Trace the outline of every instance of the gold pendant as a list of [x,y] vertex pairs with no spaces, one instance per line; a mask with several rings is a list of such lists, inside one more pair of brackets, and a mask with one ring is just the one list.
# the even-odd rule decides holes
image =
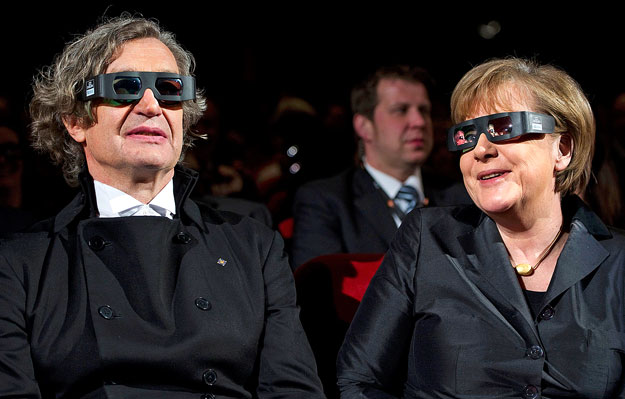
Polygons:
[[515,266],[516,271],[518,275],[525,276],[529,276],[533,274],[534,270],[530,265],[526,263],[522,263]]

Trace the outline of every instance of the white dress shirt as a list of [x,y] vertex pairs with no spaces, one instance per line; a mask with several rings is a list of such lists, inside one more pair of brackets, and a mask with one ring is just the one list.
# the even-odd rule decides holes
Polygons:
[[[366,170],[372,177],[377,184],[382,189],[389,199],[394,200],[401,187],[404,185],[409,185],[415,188],[420,195],[421,198],[425,198],[420,168],[416,169],[414,174],[410,176],[403,182],[371,166],[363,158],[363,164]],[[402,211],[405,211],[408,204],[404,201],[395,201]],[[400,217],[393,211],[393,217],[396,224],[399,227],[401,223]]]
[[99,212],[99,217],[147,216],[163,216],[172,219],[176,211],[173,190],[173,178],[156,196],[150,203],[144,204],[126,193],[106,184],[94,180],[97,205]]

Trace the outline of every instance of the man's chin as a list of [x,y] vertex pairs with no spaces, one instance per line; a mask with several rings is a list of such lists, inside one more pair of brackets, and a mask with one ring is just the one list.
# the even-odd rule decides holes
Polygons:
[[415,154],[414,154],[406,159],[406,162],[411,165],[415,167],[417,167],[423,165],[426,161],[428,157],[429,153],[423,152],[419,152]]

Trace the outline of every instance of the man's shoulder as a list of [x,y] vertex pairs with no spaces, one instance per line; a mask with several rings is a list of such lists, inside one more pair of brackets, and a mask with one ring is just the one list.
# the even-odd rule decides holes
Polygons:
[[365,170],[359,167],[355,166],[347,169],[336,175],[329,177],[312,181],[304,184],[299,188],[298,192],[313,193],[317,193],[320,195],[342,195],[353,192],[355,188],[365,185],[371,185],[372,188],[373,180]]
[[253,217],[229,210],[221,209],[217,209],[204,202],[192,201],[197,205],[199,209],[202,221],[209,229],[216,228],[234,233],[249,235],[272,235],[273,231],[267,224]]
[[229,211],[239,215],[248,216],[262,222],[271,228],[273,222],[271,214],[267,206],[260,202],[240,198],[228,197],[219,197],[210,195],[206,195],[198,199],[193,200],[199,204],[206,205],[214,210]]
[[226,210],[216,209],[204,203],[192,201],[199,209],[201,220],[203,227],[197,232],[203,236],[210,246],[214,248],[226,248],[250,259],[265,259],[272,250],[282,253],[284,247],[284,243],[280,235],[265,223],[249,216]]

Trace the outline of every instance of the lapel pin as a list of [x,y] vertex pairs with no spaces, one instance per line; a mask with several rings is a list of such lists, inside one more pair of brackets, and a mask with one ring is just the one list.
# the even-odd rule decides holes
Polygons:
[[227,262],[227,261],[222,258],[220,258],[217,260],[217,264],[221,266],[225,266]]

